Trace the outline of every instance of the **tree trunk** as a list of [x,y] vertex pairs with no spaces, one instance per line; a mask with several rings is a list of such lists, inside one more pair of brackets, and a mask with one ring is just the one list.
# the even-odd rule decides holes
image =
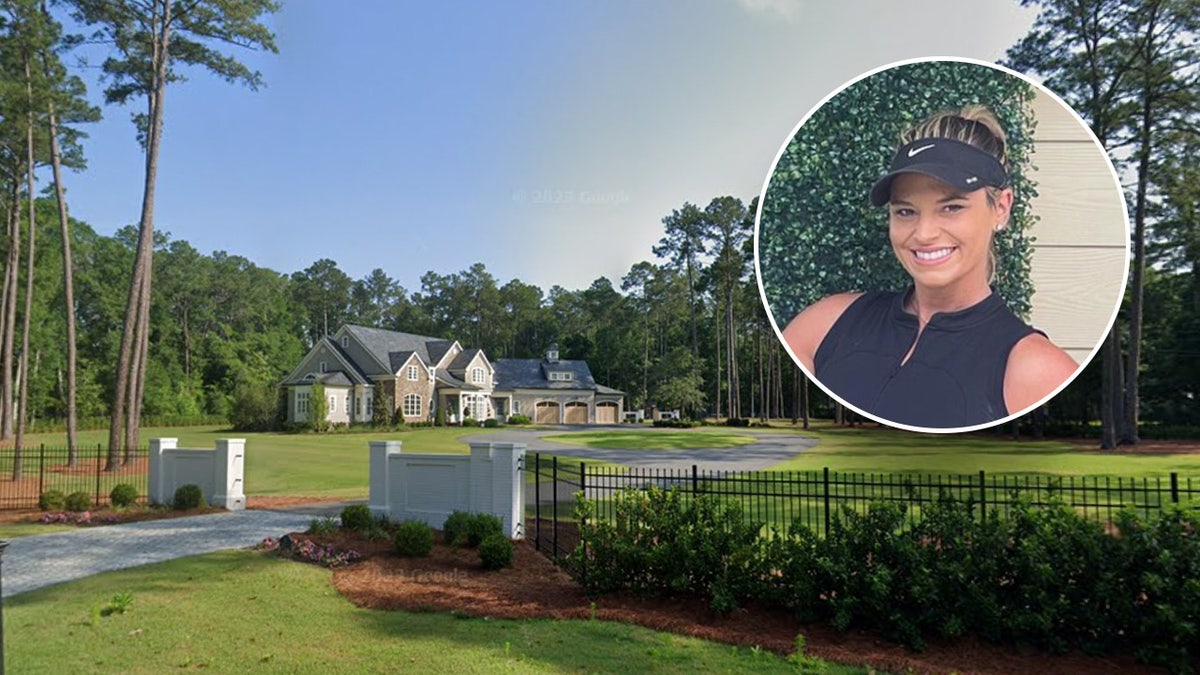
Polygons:
[[[1134,228],[1132,246],[1129,328],[1129,341],[1125,373],[1124,399],[1119,431],[1119,444],[1138,444],[1139,373],[1143,319],[1144,276],[1145,264],[1145,240],[1149,171],[1153,141],[1151,131],[1154,124],[1154,116],[1152,84],[1147,80],[1142,93],[1142,108],[1134,214]],[[1151,47],[1155,21],[1151,20],[1148,25],[1146,41],[1148,52]],[[1148,72],[1145,77],[1153,77]],[[1147,53],[1146,60],[1152,57]]]
[[30,55],[25,51],[23,57],[28,107],[26,122],[26,163],[28,214],[28,244],[25,304],[22,325],[22,339],[20,365],[20,394],[16,427],[12,473],[13,481],[23,478],[23,447],[26,424],[28,417],[28,400],[30,333],[32,318],[35,273],[36,233],[36,194],[34,154],[34,107],[30,62]]
[[119,469],[122,426],[125,430],[125,445],[136,440],[140,409],[126,409],[126,397],[133,406],[140,407],[141,395],[139,391],[144,383],[140,381],[129,382],[144,377],[144,367],[134,368],[134,350],[145,353],[141,341],[135,341],[135,333],[148,337],[148,311],[151,288],[151,261],[153,253],[154,202],[159,149],[160,145],[169,48],[171,0],[163,0],[163,15],[155,17],[152,62],[154,66],[152,93],[148,96],[149,120],[146,138],[146,160],[143,198],[139,229],[138,246],[131,283],[118,360],[106,471]]
[[19,170],[14,170],[12,188],[8,218],[10,246],[4,286],[4,310],[2,319],[3,345],[3,372],[0,376],[0,386],[3,390],[3,397],[0,403],[0,438],[7,441],[13,437],[14,392],[13,370],[14,366],[14,340],[16,328],[16,316],[17,290],[19,282],[20,246],[20,233],[19,224],[20,202]]
[[732,289],[727,293],[726,304],[726,325],[728,361],[726,367],[729,390],[729,412],[731,417],[741,418],[740,389],[736,349],[737,343],[735,332]]
[[66,377],[66,395],[68,466],[74,467],[78,464],[77,449],[77,377],[77,355],[72,252],[68,211],[61,173],[61,154],[57,137],[58,133],[56,112],[52,101],[48,106],[49,126],[52,172],[58,209],[62,242],[66,331],[67,370]]
[[[714,332],[716,342],[713,361],[715,368],[715,385],[714,392],[715,418],[719,421],[722,416],[721,412],[722,408],[721,393],[721,323],[719,319],[715,321]],[[714,319],[717,319],[716,313],[714,310]]]
[[1119,375],[1120,354],[1119,347],[1119,321],[1114,321],[1101,352],[1102,365],[1101,402],[1101,449],[1111,449],[1116,447],[1116,422],[1117,412],[1120,408],[1121,381]]
[[810,398],[809,379],[797,366],[796,376],[802,379],[802,387],[801,392],[803,416],[803,428],[807,431],[810,427]]

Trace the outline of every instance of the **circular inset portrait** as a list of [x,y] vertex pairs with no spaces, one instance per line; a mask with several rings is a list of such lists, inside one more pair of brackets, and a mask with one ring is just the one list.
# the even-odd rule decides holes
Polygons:
[[916,431],[949,432],[973,430],[1004,422],[1045,402],[1073,379],[1096,353],[1120,306],[1128,268],[1128,224],[1121,187],[1110,160],[1085,123],[1053,93],[1019,73],[984,62],[942,58],[901,62],[874,70],[840,87],[803,118],[778,154],[760,197],[755,229],[755,263],[760,293],[773,327],[790,355],[826,393],[859,413],[886,424]]

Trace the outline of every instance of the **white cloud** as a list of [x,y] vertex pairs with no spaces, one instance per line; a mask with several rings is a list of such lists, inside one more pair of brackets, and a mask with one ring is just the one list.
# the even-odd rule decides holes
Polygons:
[[804,5],[804,0],[737,0],[738,4],[745,10],[754,14],[775,14],[791,22],[798,18]]

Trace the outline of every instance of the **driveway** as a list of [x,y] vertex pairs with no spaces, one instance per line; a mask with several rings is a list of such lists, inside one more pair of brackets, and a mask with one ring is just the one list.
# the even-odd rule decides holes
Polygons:
[[[817,440],[788,434],[760,432],[752,429],[730,428],[724,430],[755,437],[755,441],[747,445],[727,448],[702,448],[667,450],[614,449],[590,448],[543,440],[545,436],[577,431],[639,431],[627,425],[604,426],[592,425],[559,426],[551,430],[506,429],[495,433],[475,435],[463,438],[469,442],[508,442],[525,444],[529,453],[541,452],[590,460],[600,460],[629,466],[677,469],[690,469],[694,464],[699,470],[716,471],[747,471],[768,469],[815,446]],[[648,434],[679,431],[680,430],[648,428],[641,431]],[[697,444],[702,443],[706,434],[696,433]]]

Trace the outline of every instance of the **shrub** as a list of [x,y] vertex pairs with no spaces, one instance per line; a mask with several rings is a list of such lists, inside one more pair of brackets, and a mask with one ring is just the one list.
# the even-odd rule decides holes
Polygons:
[[194,484],[186,484],[181,486],[175,491],[172,506],[174,510],[186,510],[207,507],[207,504],[200,487]]
[[65,498],[64,507],[66,511],[78,513],[90,510],[92,505],[89,493],[78,491],[70,494]]
[[115,507],[124,508],[132,505],[136,502],[140,495],[138,489],[130,484],[123,483],[115,486],[109,494],[111,504]]
[[513,414],[508,417],[507,424],[512,425],[526,425],[531,423],[531,419],[528,415],[518,414]]
[[701,426],[700,422],[694,420],[676,419],[661,419],[653,421],[653,426],[659,428],[692,428]]
[[472,518],[472,514],[462,511],[455,511],[446,519],[442,529],[444,544],[454,546],[466,544],[467,532]]
[[500,421],[494,418],[491,418],[484,420],[483,425],[486,428],[496,428],[500,426]]
[[484,513],[476,513],[471,515],[466,531],[466,542],[468,547],[476,549],[489,534],[498,534],[503,535],[503,527],[501,519],[495,515]]
[[280,398],[277,387],[270,382],[255,382],[239,381],[234,389],[233,400],[229,413],[230,423],[235,431],[269,431],[274,429],[279,417]]
[[762,551],[766,541],[759,536],[761,523],[747,522],[738,502],[723,502],[712,496],[702,496],[689,500],[677,489],[666,491],[653,487],[648,490],[625,490],[614,495],[612,519],[596,519],[589,500],[578,501],[576,517],[581,524],[580,533],[587,547],[578,547],[568,562],[575,571],[586,571],[581,580],[588,592],[605,592],[625,588],[637,594],[653,596],[691,594],[708,600],[714,612],[727,613],[754,593],[755,570],[763,556]]
[[341,523],[343,528],[361,532],[371,528],[374,524],[375,520],[368,506],[364,504],[352,504],[343,508],[340,515]]
[[60,511],[64,509],[65,505],[66,495],[60,490],[52,489],[44,492],[40,495],[38,503],[38,508],[43,511]]
[[329,535],[338,531],[338,523],[333,518],[327,517],[311,518],[308,528],[305,531],[306,534],[317,535]]
[[751,422],[750,418],[742,418],[730,417],[725,422],[725,426],[734,427],[749,427]]
[[513,542],[500,533],[494,532],[484,537],[479,545],[478,551],[483,567],[489,570],[497,570],[511,565],[514,552]]
[[404,557],[423,557],[428,556],[434,546],[434,535],[432,529],[425,522],[415,521],[405,521],[398,526],[393,539],[394,548],[397,554]]

